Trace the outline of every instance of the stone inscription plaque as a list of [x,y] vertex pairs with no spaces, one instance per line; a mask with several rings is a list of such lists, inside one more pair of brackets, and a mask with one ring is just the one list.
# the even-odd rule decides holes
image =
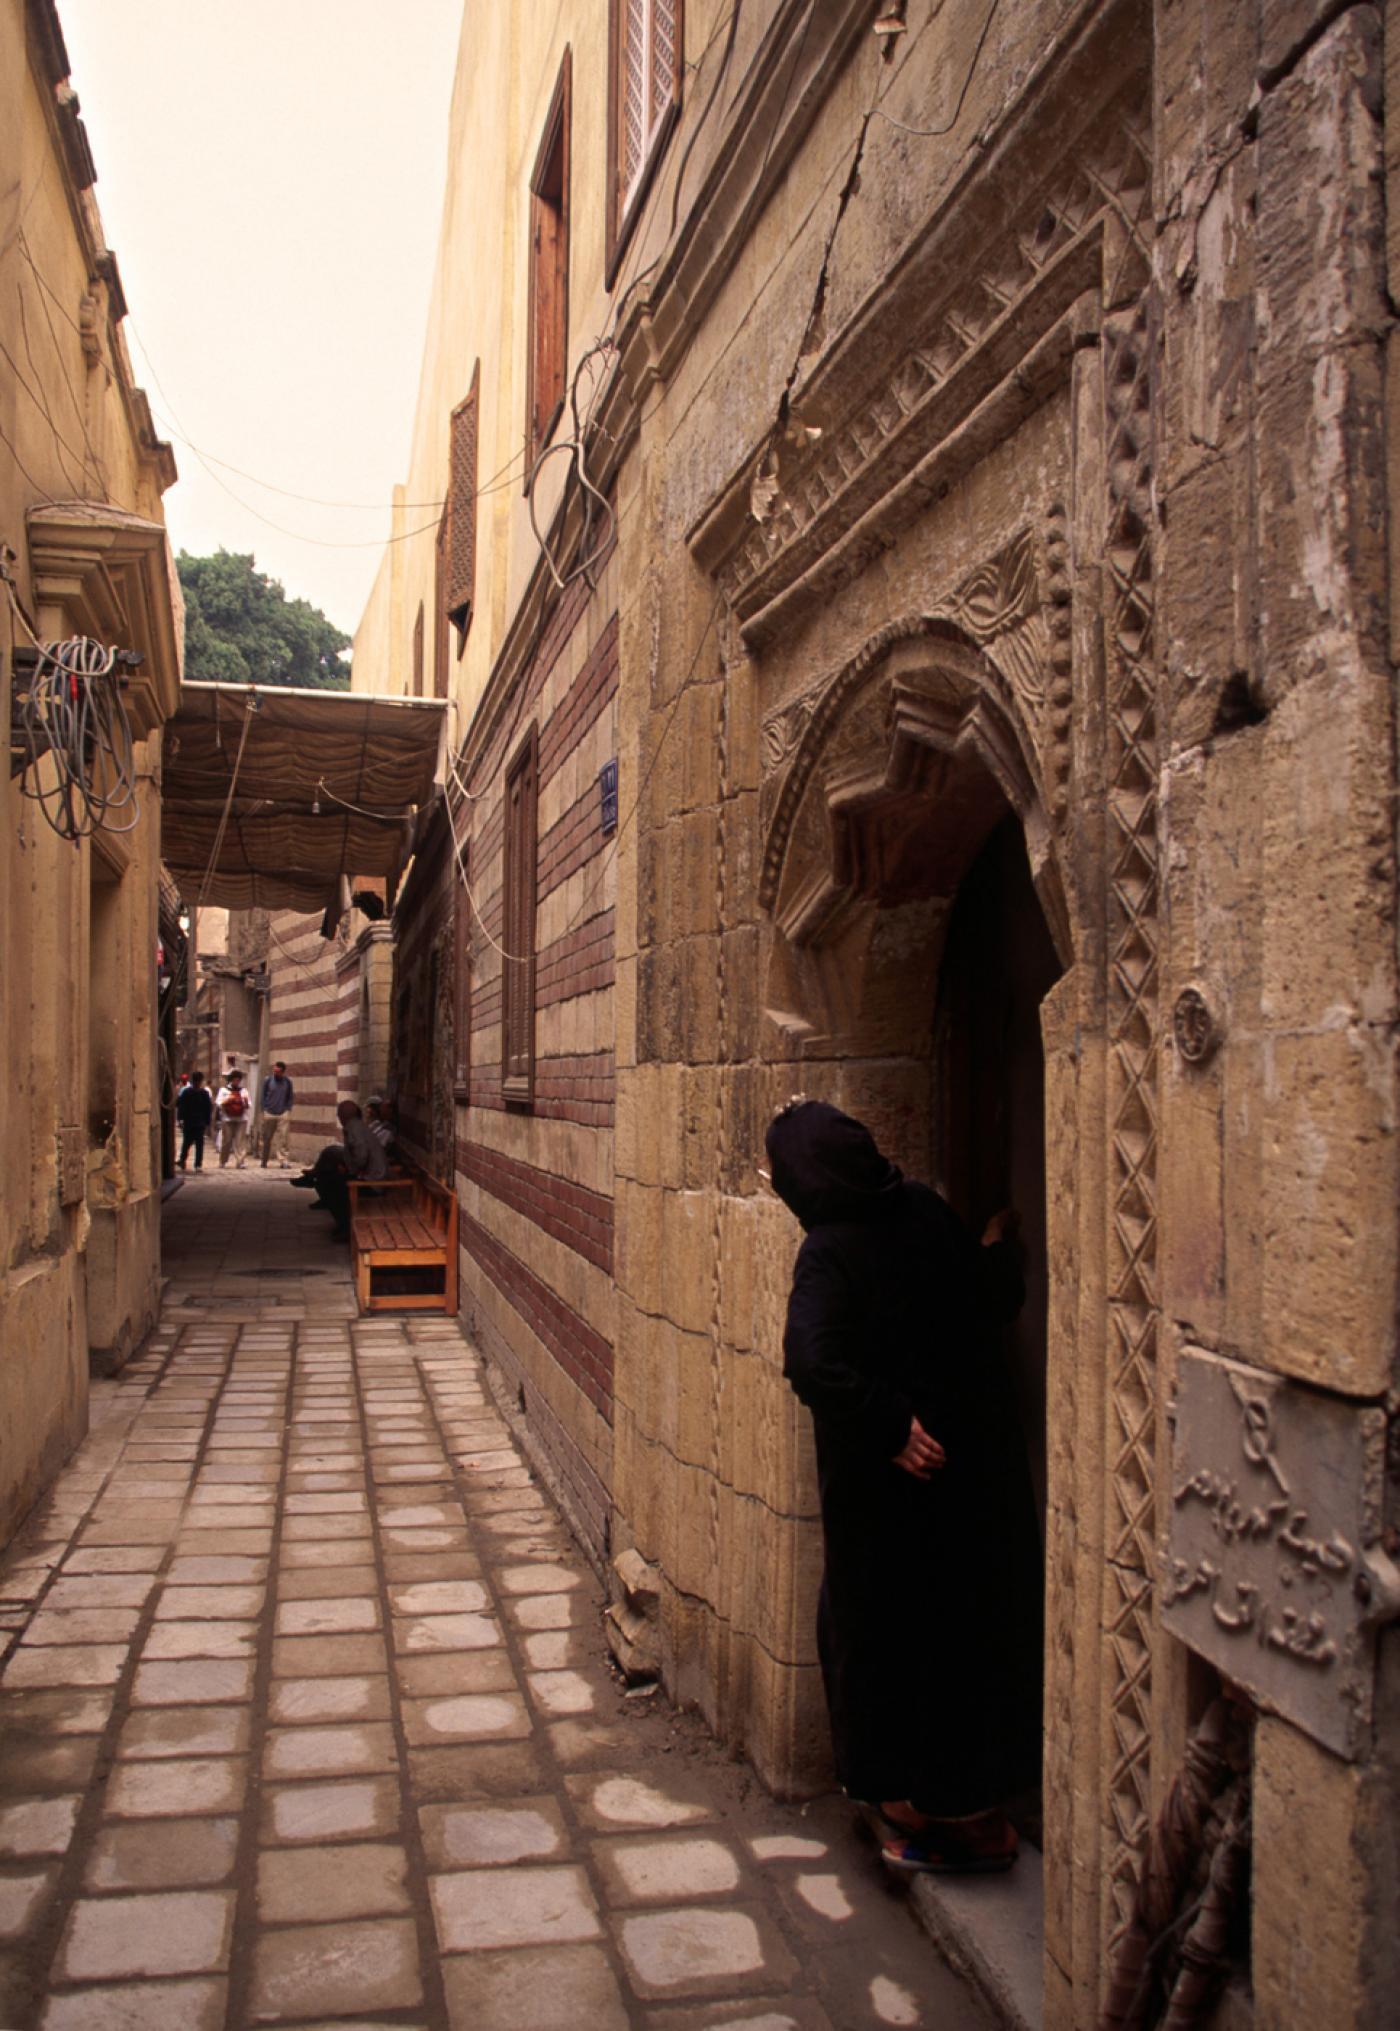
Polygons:
[[1386,1422],[1382,1410],[1357,1406],[1237,1362],[1189,1349],[1181,1359],[1162,1593],[1162,1624],[1266,1706],[1344,1757],[1357,1756],[1371,1720],[1374,1626],[1397,1612],[1396,1571],[1380,1546]]

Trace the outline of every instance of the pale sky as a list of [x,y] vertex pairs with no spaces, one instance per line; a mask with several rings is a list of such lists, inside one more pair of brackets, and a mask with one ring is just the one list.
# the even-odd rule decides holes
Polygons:
[[[463,0],[123,0],[58,0],[73,76],[99,174],[96,189],[108,241],[117,254],[130,311],[125,330],[136,376],[173,444],[181,477],[164,501],[176,548],[253,550],[259,567],[353,632],[383,550],[392,486],[404,476],[441,207],[450,94]],[[367,507],[325,507],[287,493]],[[409,523],[437,521],[431,505]]]

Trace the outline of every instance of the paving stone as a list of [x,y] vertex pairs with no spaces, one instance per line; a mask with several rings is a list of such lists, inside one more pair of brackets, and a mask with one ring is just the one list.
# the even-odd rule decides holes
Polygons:
[[284,1537],[279,1554],[281,1571],[329,1567],[336,1568],[355,1563],[369,1564],[373,1557],[373,1541],[368,1536],[349,1542],[289,1542]]
[[85,1866],[84,1882],[90,1890],[141,1890],[221,1884],[231,1876],[237,1858],[239,1822],[231,1818],[111,1822],[99,1828]]
[[304,1600],[326,1600],[338,1597],[355,1597],[375,1593],[378,1583],[377,1575],[372,1565],[347,1565],[304,1569],[283,1568],[278,1574],[277,1591],[279,1603]]
[[443,1579],[400,1585],[391,1585],[389,1591],[390,1601],[395,1615],[412,1617],[462,1613],[478,1613],[490,1607],[487,1589],[477,1581]]
[[[100,1608],[117,1608],[140,1609],[155,1583],[155,1574],[124,1574],[62,1575],[54,1582],[45,1598],[45,1610],[63,1611]],[[0,1585],[0,1593],[7,1591]]]
[[157,1622],[152,1628],[142,1652],[143,1662],[191,1659],[234,1659],[249,1656],[255,1647],[258,1632],[256,1623],[244,1621],[206,1621]]
[[51,1798],[27,1800],[0,1808],[0,1858],[63,1854],[68,1847],[81,1798],[78,1794]]
[[731,1847],[711,1837],[682,1835],[640,1840],[607,1841],[595,1843],[593,1852],[611,1904],[673,1903],[677,1900],[731,1894],[740,1886],[740,1864]]
[[563,1669],[572,1663],[580,1648],[572,1630],[548,1630],[523,1638],[523,1647],[528,1663],[534,1671],[553,1671]]
[[78,1981],[133,1976],[221,1971],[227,1967],[234,1903],[232,1892],[203,1890],[79,1900],[72,1909],[54,1968],[61,1980]]
[[168,1585],[209,1585],[262,1583],[267,1575],[269,1562],[266,1558],[243,1555],[228,1555],[179,1555],[172,1561],[167,1578]]
[[347,1774],[396,1768],[397,1758],[392,1728],[387,1722],[340,1726],[301,1726],[271,1730],[264,1748],[263,1767],[266,1776],[274,1778]]
[[634,1988],[643,1999],[730,1991],[741,1995],[754,1987],[771,1988],[791,1977],[794,1964],[772,1935],[766,1936],[753,1912],[736,1907],[692,1906],[626,1916],[616,1923],[620,1949]]
[[432,1748],[410,1748],[408,1758],[411,1793],[419,1803],[510,1797],[545,1789],[554,1779],[547,1775],[532,1744],[526,1740],[448,1745]]
[[236,1754],[249,1748],[251,1709],[246,1706],[193,1706],[143,1709],[133,1714],[123,1727],[117,1745],[118,1758],[176,1758]]
[[523,1867],[432,1876],[430,1886],[440,1946],[445,1953],[491,1948],[576,1942],[597,1938],[602,1929],[584,1871],[574,1865]]
[[337,1541],[366,1539],[367,1533],[366,1514],[358,1513],[353,1515],[294,1515],[286,1518],[283,1525],[283,1543],[314,1542],[326,1543]]
[[240,1758],[186,1758],[118,1763],[108,1785],[105,1802],[106,1813],[112,1818],[138,1818],[212,1814],[240,1809],[246,1785],[246,1759]]
[[304,1724],[387,1720],[391,1713],[389,1682],[386,1676],[355,1676],[340,1678],[283,1679],[272,1683],[268,1719],[278,1724]]
[[266,1923],[308,1923],[405,1912],[412,1908],[407,1883],[407,1857],[402,1847],[364,1841],[356,1844],[305,1849],[265,1849],[259,1856],[257,1882],[258,1916]]
[[319,1784],[276,1786],[264,1793],[264,1840],[279,1842],[329,1841],[341,1838],[392,1834],[398,1829],[399,1795],[397,1782],[378,1777]]
[[481,1952],[447,1958],[442,1965],[451,2031],[533,2031],[627,2031],[629,2020],[625,2002],[606,1957],[597,1946],[540,1947],[517,1952]]
[[415,1582],[480,1577],[482,1563],[474,1554],[459,1548],[451,1551],[414,1553],[410,1552],[385,1552],[384,1568],[387,1579],[393,1585]]
[[393,1618],[394,1649],[401,1653],[413,1653],[483,1649],[498,1645],[503,1641],[500,1625],[490,1616],[474,1614],[426,1615],[411,1619]]
[[29,1692],[0,1692],[0,1743],[15,1729],[32,1729],[46,1735],[102,1733],[111,1714],[114,1695],[110,1688],[95,1691],[46,1690]]
[[614,1767],[629,1760],[635,1744],[627,1727],[575,1716],[547,1723],[544,1732],[554,1758],[569,1770]]
[[240,1659],[204,1659],[174,1663],[157,1662],[140,1664],[135,1675],[132,1697],[133,1705],[178,1705],[188,1703],[215,1703],[248,1699],[252,1692],[254,1661],[250,1658]]
[[532,1724],[523,1700],[515,1693],[465,1694],[436,1699],[404,1700],[404,1727],[409,1742],[426,1747],[442,1741],[502,1740],[528,1737]]
[[416,2005],[422,1998],[416,1931],[410,1919],[390,1919],[349,1924],[302,1926],[265,1933],[254,1946],[251,1997],[252,2014],[257,2021],[303,2019],[312,2012],[342,2012],[354,2008],[395,2008]]
[[127,1660],[127,1644],[106,1645],[83,1644],[75,1646],[20,1647],[12,1655],[0,1679],[5,1688],[110,1686],[115,1684]]
[[223,2031],[226,2013],[227,1983],[221,1978],[83,1987],[49,1999],[40,2022],[40,2031]]
[[469,1693],[514,1690],[516,1686],[515,1672],[508,1654],[503,1647],[483,1651],[440,1653],[396,1658],[394,1670],[402,1695],[411,1698],[429,1698]]
[[418,1815],[430,1868],[444,1871],[559,1858],[567,1852],[567,1837],[558,1805],[548,1797],[491,1804],[425,1806]]
[[380,1626],[380,1611],[375,1599],[360,1596],[280,1600],[276,1613],[275,1628],[277,1636],[297,1636],[346,1633],[374,1630]]
[[573,1596],[561,1594],[540,1594],[512,1600],[506,1603],[507,1612],[514,1623],[522,1630],[533,1631],[567,1629],[578,1620],[578,1611]]
[[200,1527],[189,1527],[180,1534],[177,1558],[239,1554],[264,1557],[271,1552],[272,1532],[270,1528],[247,1527],[235,1529],[220,1527],[216,1530],[206,1523]]
[[610,1832],[622,1828],[667,1828],[696,1823],[714,1817],[712,1809],[695,1799],[688,1799],[654,1787],[628,1774],[602,1777],[570,1775],[564,1782],[584,1824]]
[[57,1867],[53,1867],[25,1873],[0,1876],[0,1940],[10,1941],[20,1939],[33,1928],[44,1906],[48,1893],[57,1879]]
[[527,1672],[526,1681],[531,1696],[544,1715],[553,1717],[593,1712],[596,1706],[596,1696],[592,1686],[582,1674],[569,1670]]
[[780,1835],[752,1837],[748,1844],[751,1852],[758,1861],[765,1862],[784,1860],[813,1860],[823,1858],[828,1852],[827,1844],[818,1840],[792,1835]]
[[162,1589],[156,1604],[156,1620],[189,1619],[237,1619],[258,1616],[262,1611],[266,1589],[259,1585],[218,1585],[202,1586],[168,1585]]
[[367,1634],[276,1638],[272,1648],[272,1670],[275,1677],[378,1675],[387,1670],[387,1657],[383,1640],[379,1635]]

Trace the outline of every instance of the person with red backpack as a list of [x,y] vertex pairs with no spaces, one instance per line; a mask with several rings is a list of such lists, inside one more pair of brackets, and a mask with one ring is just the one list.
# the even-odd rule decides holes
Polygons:
[[242,1074],[237,1068],[231,1068],[216,1098],[216,1109],[221,1128],[220,1155],[220,1169],[227,1167],[231,1156],[235,1158],[237,1168],[245,1168],[250,1110],[250,1099],[242,1083]]

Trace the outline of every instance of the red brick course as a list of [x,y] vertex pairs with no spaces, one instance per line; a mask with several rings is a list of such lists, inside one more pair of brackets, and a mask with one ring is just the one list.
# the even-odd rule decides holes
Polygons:
[[457,1166],[464,1176],[611,1275],[613,1254],[613,1200],[555,1174],[469,1141],[458,1141]]
[[474,1219],[462,1212],[458,1219],[461,1244],[609,1424],[612,1420],[613,1351],[611,1345]]
[[610,908],[560,936],[536,956],[535,1003],[536,1009],[614,985],[615,911]]
[[608,622],[583,667],[547,723],[540,729],[539,778],[542,787],[577,745],[616,692],[618,683],[618,626],[615,614]]

